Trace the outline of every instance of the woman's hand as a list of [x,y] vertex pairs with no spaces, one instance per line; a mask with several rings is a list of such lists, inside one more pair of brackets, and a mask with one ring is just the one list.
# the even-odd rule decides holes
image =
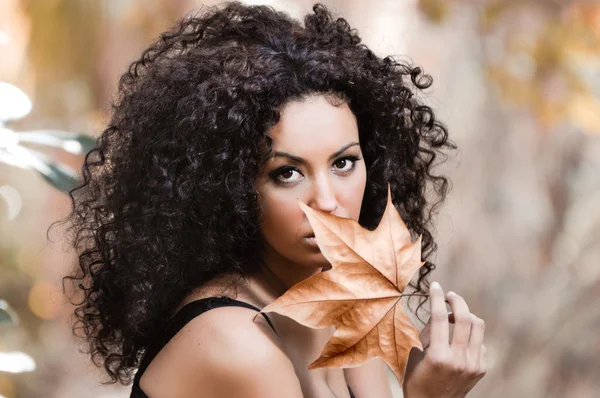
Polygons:
[[[424,348],[424,352],[415,349],[411,352],[407,366],[403,385],[404,397],[409,398],[447,398],[464,397],[486,373],[486,352],[483,343],[485,324],[483,320],[470,313],[464,298],[450,291],[446,296],[452,308],[452,314],[447,313],[444,297],[444,293],[438,282],[432,282],[430,290],[431,319],[421,333],[421,338]],[[451,343],[449,339],[449,321],[454,321],[455,325]]]

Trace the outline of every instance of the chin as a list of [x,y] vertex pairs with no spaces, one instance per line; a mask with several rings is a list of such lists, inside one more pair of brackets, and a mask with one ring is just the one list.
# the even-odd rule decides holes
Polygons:
[[308,267],[313,268],[321,268],[325,267],[329,269],[331,266],[330,262],[325,258],[321,252],[316,252],[318,253],[311,253],[311,254],[307,256],[307,260],[303,263]]

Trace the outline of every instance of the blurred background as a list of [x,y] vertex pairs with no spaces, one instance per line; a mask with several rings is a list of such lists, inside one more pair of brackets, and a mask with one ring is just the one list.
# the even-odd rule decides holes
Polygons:
[[[382,57],[389,54],[421,66],[434,78],[433,87],[420,95],[447,125],[459,149],[437,170],[452,179],[452,190],[437,218],[437,269],[430,278],[465,297],[472,312],[485,320],[489,370],[469,397],[600,397],[600,163],[600,1],[502,0],[332,0],[323,2],[358,29],[364,42]],[[75,254],[66,250],[58,232],[45,236],[50,223],[69,214],[70,207],[65,191],[73,184],[85,153],[101,131],[120,75],[151,41],[187,12],[215,1],[169,0],[0,0],[0,397],[126,397],[130,387],[102,386],[103,376],[78,349],[69,325],[72,310],[61,293],[60,279],[74,267]],[[298,18],[311,11],[312,0],[245,2],[272,5]],[[390,378],[397,397],[402,397],[395,380]]]

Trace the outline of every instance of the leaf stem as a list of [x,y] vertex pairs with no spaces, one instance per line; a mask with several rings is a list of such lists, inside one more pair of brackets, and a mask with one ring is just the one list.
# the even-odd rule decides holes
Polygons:
[[[415,294],[410,294],[402,295],[399,297],[403,297],[418,296],[429,297],[429,295],[428,294],[424,294],[414,293]],[[447,299],[443,300],[447,303],[449,303],[449,301]]]
[[422,296],[426,297],[430,296],[428,294],[424,294],[414,293],[415,294],[411,294],[401,295],[401,297],[403,297],[408,296],[406,297],[415,296]]

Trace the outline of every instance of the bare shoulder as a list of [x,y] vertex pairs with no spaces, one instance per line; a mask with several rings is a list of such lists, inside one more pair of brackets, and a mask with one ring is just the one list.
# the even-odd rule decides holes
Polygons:
[[206,312],[189,322],[163,349],[152,362],[142,377],[140,385],[148,396],[205,397],[209,398],[228,397],[280,397],[284,390],[286,397],[302,397],[300,384],[290,360],[283,350],[279,340],[262,315],[257,315],[256,311],[240,307],[221,307]]

